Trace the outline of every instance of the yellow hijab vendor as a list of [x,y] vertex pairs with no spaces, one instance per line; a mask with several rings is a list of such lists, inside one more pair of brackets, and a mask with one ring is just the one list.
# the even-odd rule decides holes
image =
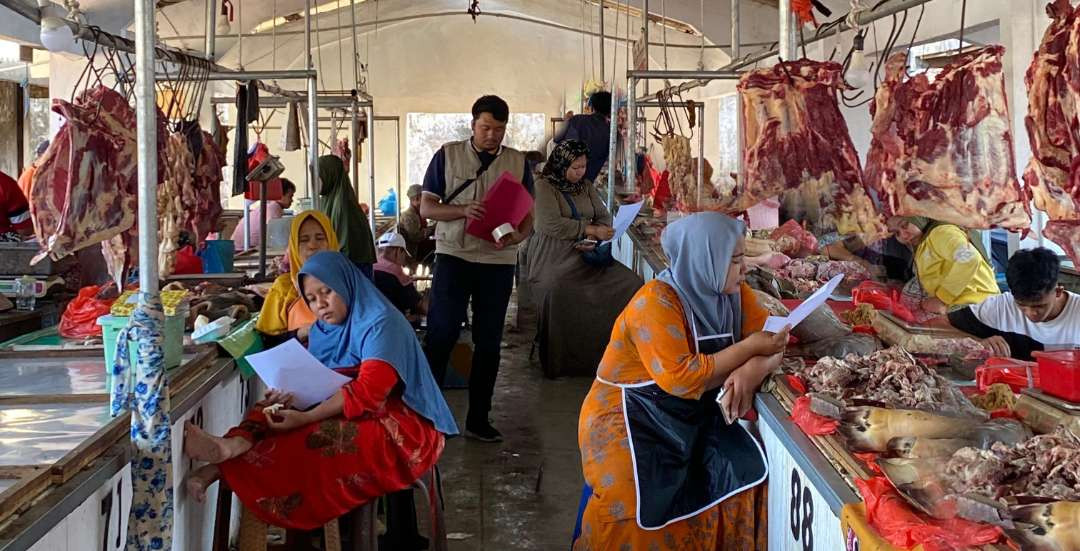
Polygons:
[[298,331],[311,325],[316,319],[303,300],[299,300],[297,277],[300,270],[306,260],[316,253],[322,251],[339,251],[339,245],[337,237],[329,218],[321,212],[309,209],[293,217],[287,253],[289,261],[289,273],[280,275],[274,282],[266,298],[255,329],[264,334],[275,336],[291,331]]

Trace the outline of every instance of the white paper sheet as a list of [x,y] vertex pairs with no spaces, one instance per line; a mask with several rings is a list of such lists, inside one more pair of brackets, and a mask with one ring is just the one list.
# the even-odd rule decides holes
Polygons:
[[293,407],[303,410],[321,402],[330,397],[344,385],[349,382],[350,378],[340,374],[327,367],[312,355],[295,338],[269,350],[246,356],[248,361],[267,387],[294,394]]
[[844,278],[844,274],[838,274],[799,305],[785,317],[772,316],[768,317],[763,330],[768,332],[779,333],[788,324],[793,328],[804,320],[819,307],[823,306]]
[[614,237],[610,240],[604,242],[603,245],[619,239],[630,227],[643,206],[644,200],[637,203],[621,205],[613,221]]

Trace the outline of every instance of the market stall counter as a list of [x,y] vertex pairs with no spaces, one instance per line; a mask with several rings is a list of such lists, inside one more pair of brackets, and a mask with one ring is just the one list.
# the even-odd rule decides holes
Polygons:
[[[127,518],[131,503],[129,416],[110,418],[104,360],[98,350],[0,351],[0,551],[83,549],[124,550]],[[250,381],[242,380],[234,359],[219,356],[216,346],[187,347],[181,366],[169,371],[173,450],[182,450],[182,427],[188,419],[211,432],[222,432],[241,421],[250,391]],[[203,505],[187,498],[181,487],[192,462],[178,458],[173,461],[174,519],[173,550],[210,549],[213,534],[214,494]]]

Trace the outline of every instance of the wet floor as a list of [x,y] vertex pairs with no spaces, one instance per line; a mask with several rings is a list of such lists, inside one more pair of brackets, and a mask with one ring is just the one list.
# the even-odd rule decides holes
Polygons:
[[[446,519],[451,551],[542,550],[568,550],[583,482],[577,440],[577,422],[580,405],[592,381],[587,378],[544,379],[537,361],[528,359],[535,329],[529,312],[523,312],[521,326],[506,335],[491,419],[493,424],[504,436],[504,443],[490,444],[460,438],[450,439],[440,463],[445,497]],[[448,390],[445,394],[459,422],[463,423],[467,408],[467,390]],[[418,498],[419,515],[424,516],[423,506]]]

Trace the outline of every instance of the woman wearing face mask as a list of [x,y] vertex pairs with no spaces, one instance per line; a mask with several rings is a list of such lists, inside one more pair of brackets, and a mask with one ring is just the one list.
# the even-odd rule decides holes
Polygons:
[[579,423],[579,438],[587,496],[574,550],[675,548],[689,550],[763,549],[764,528],[759,523],[756,486],[765,480],[767,470],[764,454],[754,438],[739,425],[726,423],[746,413],[763,378],[778,367],[789,335],[786,329],[779,334],[759,332],[767,316],[743,281],[744,265],[743,223],[718,213],[697,213],[670,224],[661,239],[670,267],[636,294],[617,321],[595,381],[584,402]]
[[590,261],[588,254],[596,254],[597,243],[613,237],[612,217],[590,181],[584,177],[589,154],[587,145],[577,140],[566,140],[554,149],[536,185],[535,231],[529,242],[526,273],[538,311],[538,340],[541,362],[546,376],[594,374],[608,341],[615,319],[643,283],[640,277],[607,255],[601,262]]
[[314,254],[321,251],[337,251],[339,247],[336,234],[330,221],[323,213],[309,209],[297,215],[292,220],[287,254],[289,262],[289,273],[278,276],[266,297],[256,325],[257,330],[270,338],[268,344],[272,345],[296,337],[306,341],[309,326],[315,322],[315,317],[304,302],[300,299],[298,277],[301,266]]
[[[288,408],[292,397],[273,391],[242,422],[223,437],[212,436],[189,422],[185,427],[184,452],[189,458],[210,463],[196,470],[187,480],[187,490],[198,500],[204,499],[206,486],[221,476],[248,509],[263,522],[291,529],[312,530],[373,499],[408,487],[438,461],[446,437],[458,433],[452,416],[434,380],[411,326],[349,259],[338,253],[320,252],[308,260],[299,274],[304,299],[317,318],[310,332],[310,352],[325,365],[353,379],[332,396],[306,412]],[[264,410],[274,403],[285,407],[273,413]]]

